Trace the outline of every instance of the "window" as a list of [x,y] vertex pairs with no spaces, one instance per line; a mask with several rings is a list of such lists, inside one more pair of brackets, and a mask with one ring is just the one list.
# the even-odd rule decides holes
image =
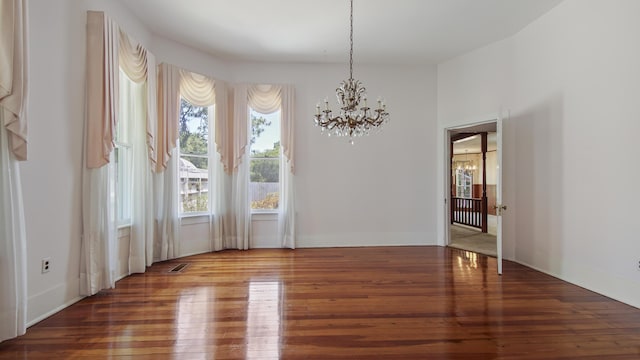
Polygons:
[[132,149],[130,143],[122,142],[116,139],[114,153],[115,163],[115,172],[116,202],[117,221],[118,225],[128,225],[131,221],[131,177],[131,165]]
[[465,198],[472,198],[472,192],[473,176],[471,172],[466,171],[462,169],[456,169],[456,174],[455,178],[456,180],[456,197]]
[[210,121],[209,114],[213,114],[212,107],[204,107],[196,106],[181,97],[180,106],[179,133],[179,179],[181,207],[181,213],[188,214],[204,213],[208,211],[210,202],[209,191],[209,159],[210,139],[209,135]]
[[114,140],[114,160],[115,169],[114,173],[115,181],[116,211],[116,216],[118,225],[128,225],[131,223],[132,209],[132,172],[133,150],[132,146],[133,138],[131,127],[133,113],[131,110],[134,105],[132,103],[132,90],[134,83],[120,69],[119,88],[119,100],[120,104],[119,115],[119,119],[116,125]]
[[250,109],[251,132],[250,151],[250,172],[249,195],[251,209],[261,211],[270,211],[278,209],[280,189],[280,183],[279,179],[280,173],[280,111],[270,114],[262,114]]

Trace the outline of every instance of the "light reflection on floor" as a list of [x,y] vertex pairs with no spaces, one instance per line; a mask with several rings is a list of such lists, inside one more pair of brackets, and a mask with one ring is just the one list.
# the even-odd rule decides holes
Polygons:
[[208,327],[215,325],[214,313],[210,308],[210,299],[215,298],[215,289],[212,287],[199,287],[195,288],[190,288],[182,291],[177,302],[176,327],[176,341],[175,348],[180,352],[188,352],[192,354],[206,354],[208,339],[206,335],[216,331]]
[[466,251],[460,251],[461,255],[457,256],[459,267],[461,270],[465,270],[465,268],[472,268],[477,269],[478,267],[478,254],[474,252]]
[[252,281],[249,286],[249,296],[247,320],[247,342],[246,359],[276,359],[280,358],[281,335],[281,317],[282,303],[280,282],[274,281]]

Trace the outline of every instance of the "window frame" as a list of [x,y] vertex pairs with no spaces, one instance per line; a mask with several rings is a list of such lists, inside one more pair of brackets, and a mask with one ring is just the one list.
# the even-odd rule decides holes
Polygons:
[[[116,222],[118,227],[130,226],[132,223],[133,201],[132,197],[133,193],[132,188],[132,168],[133,144],[114,140],[114,166],[116,210]],[[124,162],[122,161],[123,157],[122,150],[126,150],[126,157]],[[125,172],[120,170],[125,168]],[[128,214],[128,216],[120,216]]]
[[[257,215],[264,214],[262,215],[277,214],[280,210],[280,202],[282,191],[282,181],[281,177],[282,173],[282,148],[280,147],[277,157],[254,156],[253,144],[249,140],[249,148],[248,159],[249,163],[248,190],[248,198],[250,213]],[[253,161],[260,159],[272,159],[277,160],[278,164],[278,207],[273,209],[265,208],[253,208],[252,205],[253,200],[251,197],[251,192],[250,188],[252,183],[261,183],[259,182],[251,182],[251,165]],[[252,125],[252,115],[263,116],[270,115],[276,113],[267,114],[261,113],[248,106],[248,117],[249,135],[253,134]],[[282,118],[282,109],[279,109],[277,119],[279,128],[281,126]],[[281,135],[279,131],[276,143],[281,143]]]
[[[127,227],[132,225],[133,210],[133,160],[134,152],[132,123],[130,117],[120,112],[113,138],[114,150],[113,157],[113,168],[115,200],[115,218],[118,228]],[[125,81],[134,83],[126,74],[122,68],[119,68],[119,94],[124,94],[124,86],[131,86],[131,84],[125,84]],[[125,162],[122,161],[123,157],[123,150],[125,150]],[[129,216],[120,216],[125,214]]]
[[[177,175],[179,203],[179,211],[178,209],[179,218],[192,218],[196,217],[209,216],[213,211],[212,205],[214,200],[213,195],[213,186],[212,182],[213,176],[213,161],[215,161],[213,154],[215,150],[214,141],[214,129],[215,105],[205,106],[196,106],[180,95],[180,101],[184,101],[195,107],[203,108],[207,109],[207,127],[208,125],[206,154],[197,154],[183,153],[181,148],[180,137],[178,133],[177,154],[178,168]],[[180,172],[181,161],[183,157],[193,157],[206,159],[207,163],[207,209],[200,211],[191,211],[185,212],[182,196],[182,180]],[[180,111],[182,111],[182,107],[180,104]]]
[[[460,198],[471,199],[473,198],[473,173],[466,171],[463,169],[456,169],[455,179],[456,197]],[[469,197],[465,196],[467,189],[469,193]],[[459,191],[462,190],[462,193]]]

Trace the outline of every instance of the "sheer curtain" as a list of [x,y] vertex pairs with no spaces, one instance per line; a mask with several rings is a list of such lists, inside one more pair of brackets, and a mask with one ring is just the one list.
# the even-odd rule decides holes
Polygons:
[[27,91],[28,57],[26,0],[2,0],[0,6],[0,205],[0,342],[24,334],[26,330],[27,298],[26,238],[21,186],[18,160],[26,160],[27,116],[26,112],[28,95]]
[[111,288],[115,286],[117,248],[116,239],[114,172],[111,160],[113,145],[113,139],[118,107],[118,83],[119,78],[118,55],[118,47],[119,31],[117,25],[102,12],[87,11],[87,45],[86,106],[84,143],[85,147],[83,172],[82,203],[82,231],[80,281],[80,291],[82,295],[92,295],[105,288]]
[[[27,295],[26,278],[27,271],[26,264],[26,238],[19,169],[18,163],[8,144],[8,132],[4,126],[0,126],[0,204],[3,204],[0,208],[0,271],[2,275],[0,279],[0,341],[24,334],[26,330]],[[0,107],[0,125],[5,123],[4,109]]]
[[132,194],[132,204],[129,258],[129,274],[143,272],[153,263],[154,235],[154,198],[151,169],[156,163],[155,141],[157,125],[157,111],[155,71],[156,67],[154,56],[138,43],[131,40],[126,33],[120,30],[119,35],[120,94],[119,100],[120,104],[119,113],[121,122],[126,123],[132,136],[131,140],[133,153],[131,174]]
[[248,194],[249,170],[249,160],[248,153],[249,135],[248,92],[248,86],[244,84],[239,84],[234,87],[233,102],[233,139],[232,143],[233,151],[233,167],[231,175],[231,200],[230,207],[231,219],[229,219],[229,237],[230,247],[242,250],[249,249],[251,221]]
[[156,147],[157,160],[155,172],[153,176],[153,186],[156,209],[155,218],[156,230],[155,239],[154,259],[162,261],[180,256],[179,221],[178,205],[179,201],[177,178],[178,174],[178,155],[176,147],[178,134],[178,125],[180,92],[180,70],[171,64],[163,63],[158,66],[157,97],[157,124]]
[[228,138],[229,131],[228,110],[229,99],[227,95],[227,86],[225,82],[217,80],[215,82],[216,103],[215,110],[215,129],[214,137],[215,151],[209,152],[214,154],[215,158],[213,162],[213,194],[214,194],[212,211],[213,213],[213,218],[211,230],[211,250],[218,251],[233,247],[227,236],[228,236],[230,227],[229,221],[231,218],[230,212],[231,192],[231,178],[228,170],[233,166],[229,166],[229,144],[223,140]]
[[170,157],[166,162],[163,171],[153,174],[153,189],[155,196],[155,201],[156,209],[154,213],[156,218],[155,225],[154,261],[162,261],[175,258],[180,255],[179,226],[180,226],[178,208],[179,204],[178,189],[178,153],[175,147],[169,153]]
[[[146,83],[135,83],[120,71],[120,112],[121,126],[127,125],[129,129],[128,133],[131,134],[132,154],[130,186],[132,190],[130,237],[129,235],[129,261],[128,274],[144,272],[153,262],[153,223],[149,224],[149,219],[154,217],[147,215],[153,212],[153,196],[150,163],[146,146],[146,126],[144,121],[146,114]],[[150,255],[148,248],[152,249]]]
[[290,85],[285,85],[282,87],[281,98],[282,117],[281,122],[281,154],[283,163],[280,169],[281,193],[279,206],[278,229],[278,235],[283,247],[294,249],[296,241],[295,226],[295,219],[296,215],[295,204],[294,150],[295,146],[294,124],[295,108],[295,94],[294,87]]

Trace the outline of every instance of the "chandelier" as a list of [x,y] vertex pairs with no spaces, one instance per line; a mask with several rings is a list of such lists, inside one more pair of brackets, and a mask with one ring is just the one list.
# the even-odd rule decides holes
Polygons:
[[468,150],[465,150],[465,160],[459,160],[454,162],[454,167],[457,171],[461,171],[465,173],[470,174],[474,173],[477,169],[477,166],[476,166],[474,161],[468,159]]
[[350,58],[349,79],[343,81],[336,90],[336,94],[340,109],[339,114],[334,117],[329,105],[328,101],[325,97],[324,103],[325,107],[323,111],[320,108],[320,104],[316,104],[315,125],[320,127],[322,132],[330,136],[349,137],[349,143],[354,144],[353,138],[370,134],[372,130],[380,130],[384,124],[389,122],[389,114],[386,110],[386,106],[383,100],[379,98],[377,101],[377,109],[372,109],[367,106],[367,100],[366,89],[360,81],[353,78],[353,0],[350,0]]

